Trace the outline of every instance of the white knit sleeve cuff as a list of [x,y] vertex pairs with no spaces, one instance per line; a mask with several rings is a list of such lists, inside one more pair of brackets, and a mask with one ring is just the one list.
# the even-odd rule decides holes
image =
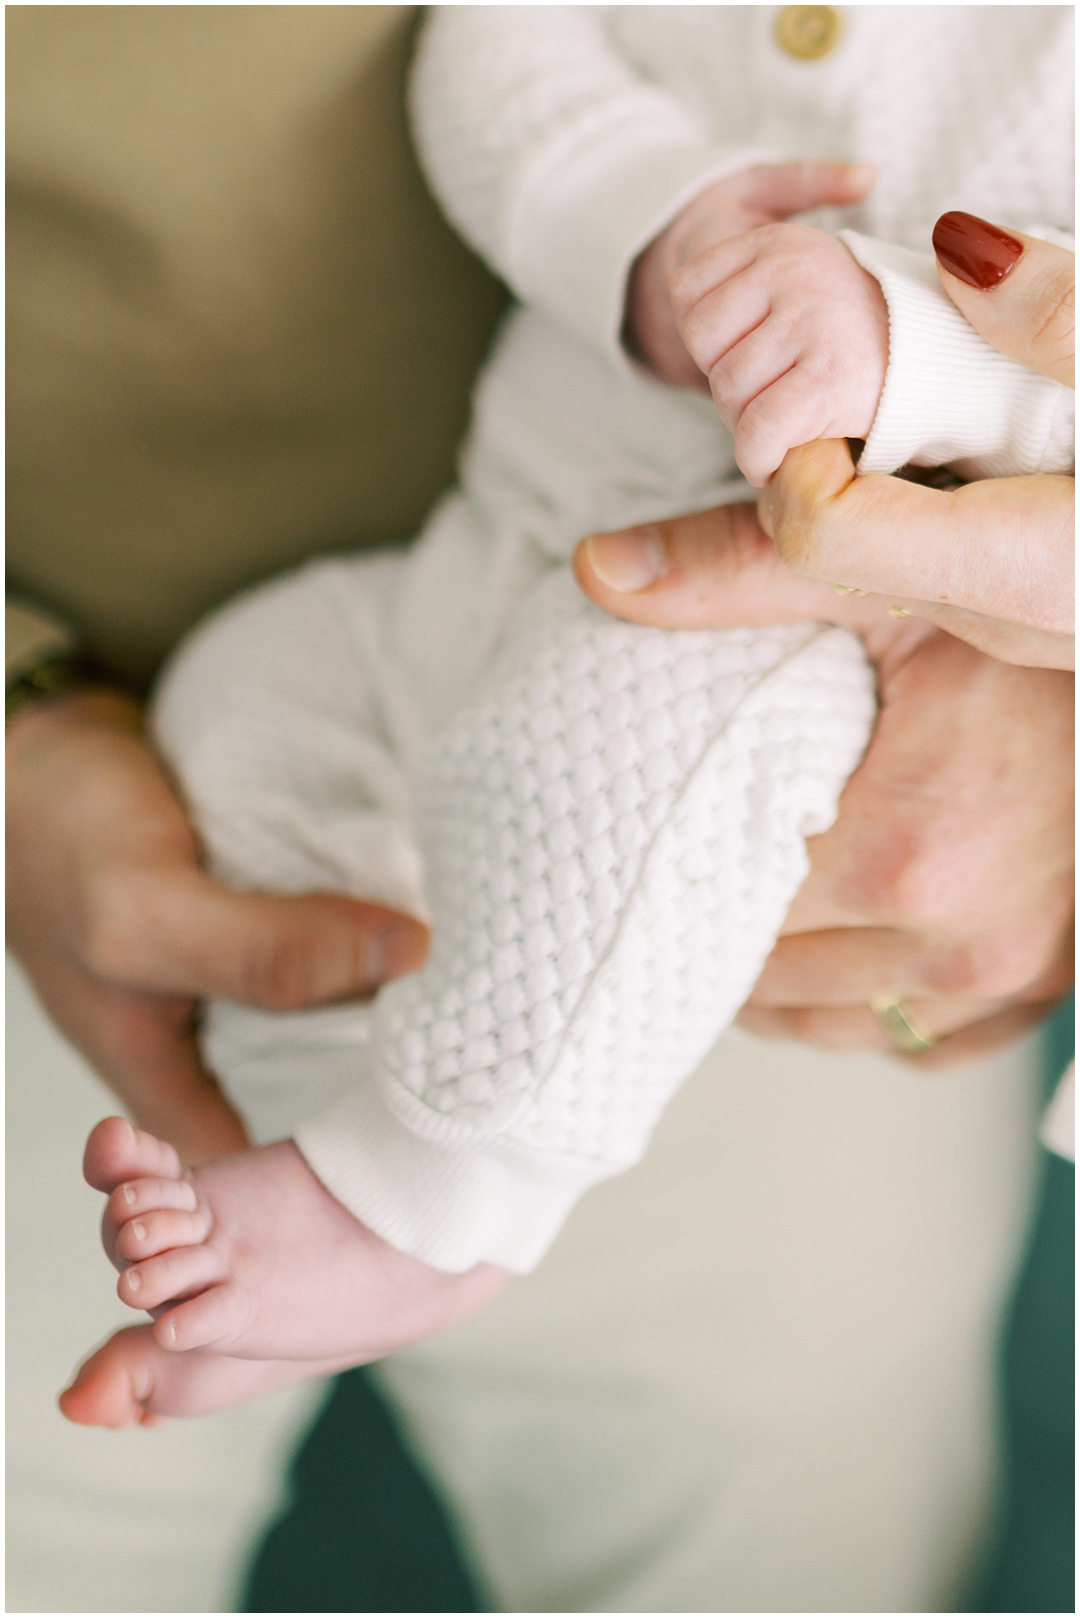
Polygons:
[[610,110],[586,139],[579,129],[575,142],[546,158],[520,186],[510,240],[510,280],[524,300],[544,309],[564,326],[623,367],[630,363],[621,343],[628,275],[636,257],[701,192],[716,181],[760,163],[778,161],[774,152],[744,148],[722,148],[696,142],[672,123],[664,106],[658,104],[651,122],[636,99]]
[[520,1274],[536,1267],[584,1190],[618,1169],[566,1153],[522,1148],[507,1138],[469,1139],[448,1120],[441,1139],[432,1139],[405,1126],[390,1109],[374,1082],[354,1084],[340,1101],[294,1130],[294,1141],[318,1180],[357,1218],[394,1247],[440,1269],[460,1273],[485,1260]]
[[1072,391],[1002,356],[976,333],[940,288],[934,258],[845,230],[839,234],[860,265],[879,281],[888,306],[890,352],[884,389],[858,471],[891,473],[907,463],[925,466],[954,465],[967,477],[996,477],[1072,470],[1074,402]]

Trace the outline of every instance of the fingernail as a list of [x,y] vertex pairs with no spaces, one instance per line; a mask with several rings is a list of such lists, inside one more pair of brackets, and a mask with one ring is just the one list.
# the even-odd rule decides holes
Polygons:
[[146,1236],[146,1227],[141,1221],[135,1221],[132,1226],[133,1233],[137,1240],[143,1240]]
[[945,269],[970,286],[980,289],[987,289],[997,285],[1006,278],[1024,251],[1023,244],[1004,230],[966,212],[954,211],[942,215],[935,225],[932,238],[935,253]]
[[848,165],[848,176],[852,185],[860,189],[869,187],[876,177],[877,171],[876,166],[871,163],[856,163]]
[[367,964],[370,984],[374,987],[417,970],[423,965],[426,954],[425,934],[419,924],[406,923],[396,924],[391,923],[371,935],[368,942],[368,957]]
[[667,569],[666,552],[658,529],[654,525],[617,533],[593,534],[585,540],[586,557],[593,572],[603,585],[618,593],[628,593],[645,589],[665,576]]
[[125,1185],[123,1188],[123,1194],[124,1198],[129,1205],[134,1204],[137,1198],[137,1194],[135,1188],[131,1185]]
[[141,1285],[141,1277],[136,1270],[128,1270],[125,1274],[125,1279],[129,1290],[136,1291],[140,1289]]

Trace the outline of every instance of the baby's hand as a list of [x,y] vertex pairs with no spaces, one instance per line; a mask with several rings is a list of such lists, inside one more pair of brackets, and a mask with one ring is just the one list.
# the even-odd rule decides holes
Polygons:
[[767,224],[705,249],[677,270],[671,282],[671,305],[686,350],[707,379],[720,417],[734,434],[736,461],[750,483],[763,487],[792,447],[823,438],[867,438],[878,406],[888,359],[887,305],[877,281],[861,268],[839,239],[802,225]]

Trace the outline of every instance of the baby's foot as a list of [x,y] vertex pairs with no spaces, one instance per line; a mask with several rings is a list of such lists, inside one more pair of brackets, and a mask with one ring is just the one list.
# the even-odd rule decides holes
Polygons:
[[477,1312],[504,1287],[507,1272],[486,1264],[459,1275],[439,1271],[397,1251],[349,1214],[321,1185],[291,1142],[285,1141],[185,1171],[171,1146],[115,1117],[97,1125],[88,1142],[83,1169],[89,1184],[109,1194],[102,1227],[103,1245],[121,1274],[117,1290],[123,1303],[154,1315],[154,1327],[120,1333],[88,1360],[64,1397],[64,1412],[78,1422],[116,1426],[151,1415],[192,1414],[241,1402],[292,1382],[369,1361],[426,1337]]

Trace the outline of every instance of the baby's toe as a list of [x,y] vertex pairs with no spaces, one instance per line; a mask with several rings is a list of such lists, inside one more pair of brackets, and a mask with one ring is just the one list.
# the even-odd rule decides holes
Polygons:
[[186,1180],[144,1178],[124,1181],[114,1189],[106,1205],[104,1219],[116,1232],[134,1218],[160,1210],[179,1210],[192,1213],[199,1207],[199,1199],[192,1185]]
[[58,1401],[62,1413],[74,1423],[122,1429],[143,1421],[144,1403],[152,1386],[150,1365],[155,1349],[147,1328],[132,1328],[116,1334],[80,1367],[71,1385],[60,1394]]
[[172,1302],[192,1295],[223,1280],[226,1274],[222,1258],[206,1244],[173,1248],[132,1265],[123,1272],[117,1284],[117,1291],[121,1301],[133,1308],[150,1312]]
[[210,1229],[211,1221],[206,1210],[188,1211],[176,1209],[159,1209],[149,1211],[125,1223],[118,1232],[115,1245],[120,1258],[130,1261],[140,1261],[172,1249],[195,1246],[205,1241]]
[[249,1301],[243,1289],[233,1281],[220,1285],[212,1286],[195,1297],[180,1303],[157,1320],[153,1328],[155,1338],[162,1347],[175,1351],[213,1347],[226,1354],[242,1335],[245,1325],[250,1323]]
[[179,1157],[172,1146],[145,1131],[136,1129],[125,1119],[114,1117],[101,1121],[90,1134],[84,1154],[83,1171],[87,1182],[97,1190],[111,1193],[121,1181],[150,1176],[177,1180],[183,1171]]

